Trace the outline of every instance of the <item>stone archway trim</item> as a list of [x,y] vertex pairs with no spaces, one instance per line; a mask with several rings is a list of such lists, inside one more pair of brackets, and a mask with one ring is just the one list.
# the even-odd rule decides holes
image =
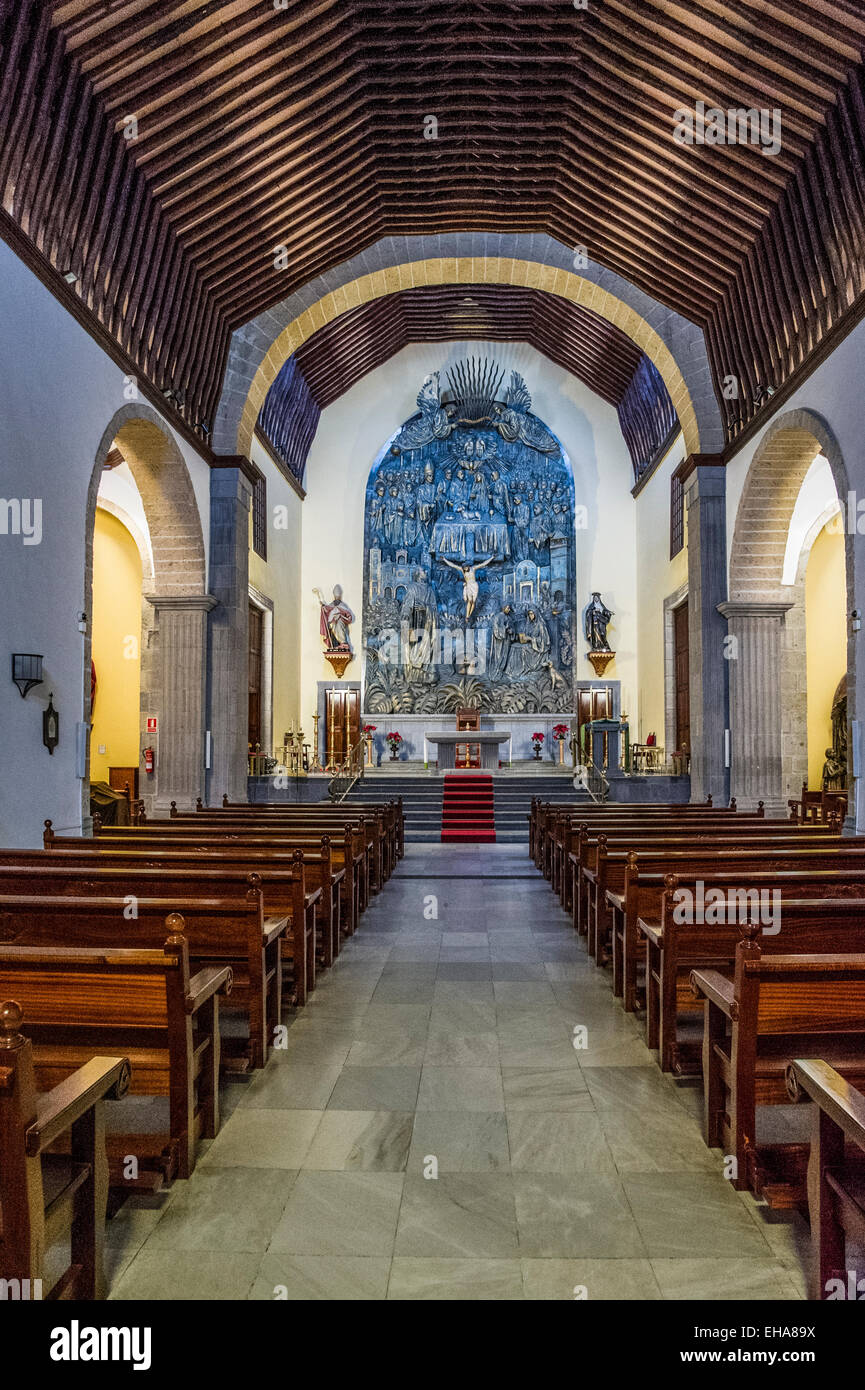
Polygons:
[[255,373],[243,407],[237,433],[237,453],[249,455],[255,426],[266,394],[286,360],[319,329],[358,305],[416,286],[443,284],[501,284],[526,286],[561,297],[594,312],[621,329],[647,354],[664,380],[682,428],[686,454],[701,452],[700,431],[693,401],[677,361],[658,333],[639,313],[609,291],[582,276],[537,262],[503,257],[475,257],[428,258],[378,270],[348,282],[314,302],[277,335]]

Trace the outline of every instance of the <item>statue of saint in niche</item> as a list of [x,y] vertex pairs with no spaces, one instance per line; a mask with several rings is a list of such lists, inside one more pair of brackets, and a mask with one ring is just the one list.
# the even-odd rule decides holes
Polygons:
[[592,651],[611,651],[607,636],[607,628],[613,614],[604,604],[598,591],[593,591],[592,599],[585,612],[584,629],[586,639],[589,643]]

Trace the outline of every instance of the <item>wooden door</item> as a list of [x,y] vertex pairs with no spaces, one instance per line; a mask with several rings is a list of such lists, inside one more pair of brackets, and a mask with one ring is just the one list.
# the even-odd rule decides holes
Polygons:
[[673,611],[674,633],[675,720],[676,751],[690,753],[689,648],[688,602],[686,601]]
[[[582,731],[583,725],[594,720],[612,718],[612,708],[611,691],[604,687],[593,689],[579,689],[578,694],[578,734],[582,748]],[[606,734],[604,738],[605,755],[606,757]],[[591,754],[587,736],[587,751]]]
[[352,688],[334,688],[326,691],[325,742],[327,760],[329,764],[340,764],[360,739],[360,691]]
[[254,752],[261,745],[262,731],[262,683],[263,611],[250,603],[249,610],[248,664],[248,742],[250,750]]

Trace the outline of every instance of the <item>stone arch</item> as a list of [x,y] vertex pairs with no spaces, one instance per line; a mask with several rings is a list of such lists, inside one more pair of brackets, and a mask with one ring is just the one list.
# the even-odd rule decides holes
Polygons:
[[[787,411],[772,424],[753,457],[737,512],[730,557],[728,602],[719,606],[728,619],[730,636],[736,639],[730,667],[731,791],[743,806],[765,799],[768,812],[784,813],[788,799],[797,795],[807,775],[807,694],[805,662],[804,576],[810,549],[827,514],[813,523],[801,548],[794,585],[782,585],[787,538],[797,498],[807,471],[819,452],[828,460],[839,501],[846,507],[849,477],[840,447],[826,420],[816,411],[805,408]],[[845,559],[848,614],[854,606],[854,537],[845,529]],[[847,666],[849,691],[848,719],[855,719],[855,638],[848,627]],[[852,788],[852,769],[848,769],[848,786]]]
[[652,361],[662,377],[682,427],[686,455],[701,452],[701,431],[694,402],[677,360],[655,328],[621,298],[586,277],[545,264],[515,258],[466,256],[409,262],[367,274],[337,287],[307,307],[275,337],[249,383],[237,430],[236,452],[249,455],[256,422],[268,391],[285,361],[315,332],[348,310],[398,291],[421,285],[450,284],[498,284],[528,286],[584,306],[617,326],[633,340]]
[[[119,408],[107,426],[98,444],[88,492],[85,539],[84,614],[90,615],[93,584],[93,539],[100,480],[109,451],[116,444],[129,466],[140,495],[147,520],[152,561],[143,570],[141,662],[141,735],[146,736],[145,715],[154,715],[158,721],[156,772],[141,793],[148,809],[167,809],[171,799],[190,806],[203,791],[207,614],[216,602],[206,592],[205,548],[201,517],[186,462],[172,434],[157,412],[142,401]],[[91,624],[88,620],[85,638],[83,720],[90,723]],[[88,824],[89,745],[82,791],[82,815]]]

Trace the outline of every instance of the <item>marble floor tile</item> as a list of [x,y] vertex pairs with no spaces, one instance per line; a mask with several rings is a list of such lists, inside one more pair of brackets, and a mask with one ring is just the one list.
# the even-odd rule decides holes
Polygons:
[[616,1169],[598,1117],[593,1113],[574,1111],[511,1111],[508,1115],[508,1132],[512,1170],[541,1173],[577,1173],[590,1172],[615,1176]]
[[232,1254],[199,1250],[169,1252],[148,1246],[137,1254],[120,1277],[110,1295],[112,1301],[168,1302],[246,1300],[252,1287],[261,1259],[260,1254]]
[[518,1245],[512,1181],[509,1175],[496,1173],[446,1173],[435,1179],[407,1176],[394,1251],[395,1256],[432,1257],[515,1257],[518,1253]]
[[514,1173],[514,1185],[521,1254],[533,1258],[573,1258],[583,1256],[603,1258],[646,1258],[648,1253],[621,1184],[617,1179],[598,1174],[581,1172],[577,1174]]
[[525,1297],[532,1300],[605,1301],[658,1301],[662,1295],[651,1264],[648,1260],[620,1258],[596,1259],[591,1258],[571,1259],[522,1259],[522,1267]]
[[353,1066],[344,1068],[334,1088],[327,1109],[356,1110],[385,1110],[414,1112],[422,1068],[415,1066],[388,1066],[378,1067]]
[[438,1066],[424,1062],[417,1101],[417,1111],[489,1111],[504,1110],[504,1099],[499,1067]]
[[481,1067],[499,1067],[499,1042],[497,1033],[493,1030],[483,1033],[461,1035],[431,1030],[427,1041],[424,1059],[425,1065]]
[[239,1109],[283,1109],[324,1110],[341,1071],[340,1066],[319,1066],[291,1061],[285,1061],[265,1068],[255,1074],[247,1086],[239,1103]]
[[520,1301],[524,1297],[520,1263],[518,1259],[490,1259],[416,1258],[397,1257],[393,1260],[387,1297],[392,1300],[429,1301]]
[[404,1170],[411,1140],[414,1115],[396,1110],[369,1111],[365,1110],[331,1109],[323,1115],[303,1164],[304,1170],[348,1170],[398,1172]]
[[199,1167],[238,1167],[248,1169],[300,1169],[322,1115],[321,1110],[249,1109],[238,1110],[215,1138],[203,1158],[199,1160]]
[[651,1264],[663,1297],[670,1300],[689,1300],[712,1301],[793,1300],[795,1295],[784,1269],[771,1259],[759,1258],[708,1258],[653,1258]]
[[622,1183],[649,1256],[654,1259],[696,1257],[710,1249],[718,1258],[769,1257],[769,1246],[729,1185],[716,1176],[677,1172],[625,1174]]
[[402,1173],[376,1172],[300,1172],[282,1217],[275,1230],[268,1253],[342,1256],[384,1256],[392,1253],[404,1182]]
[[266,1255],[259,1266],[249,1297],[255,1300],[274,1301],[277,1297],[289,1301],[377,1301],[386,1299],[391,1263],[390,1257],[324,1256],[306,1256],[273,1253]]
[[506,1110],[510,1112],[557,1111],[594,1111],[594,1105],[579,1067],[570,1066],[570,1055],[567,1068],[553,1070],[546,1066],[534,1067],[518,1067],[502,1065],[502,1076]]
[[297,1175],[295,1171],[258,1169],[253,1176],[244,1168],[212,1168],[199,1166],[188,1181],[176,1181],[173,1199],[149,1237],[148,1250],[223,1252],[227,1254],[264,1252],[288,1200]]
[[426,1045],[425,1039],[408,1037],[400,1032],[384,1032],[375,1037],[360,1039],[353,1043],[345,1062],[346,1068],[359,1067],[401,1066],[408,1067],[420,1066],[424,1060]]
[[412,1176],[423,1176],[430,1159],[436,1159],[439,1173],[509,1171],[508,1129],[504,1113],[500,1111],[419,1111],[414,1118],[414,1125],[406,1172]]

